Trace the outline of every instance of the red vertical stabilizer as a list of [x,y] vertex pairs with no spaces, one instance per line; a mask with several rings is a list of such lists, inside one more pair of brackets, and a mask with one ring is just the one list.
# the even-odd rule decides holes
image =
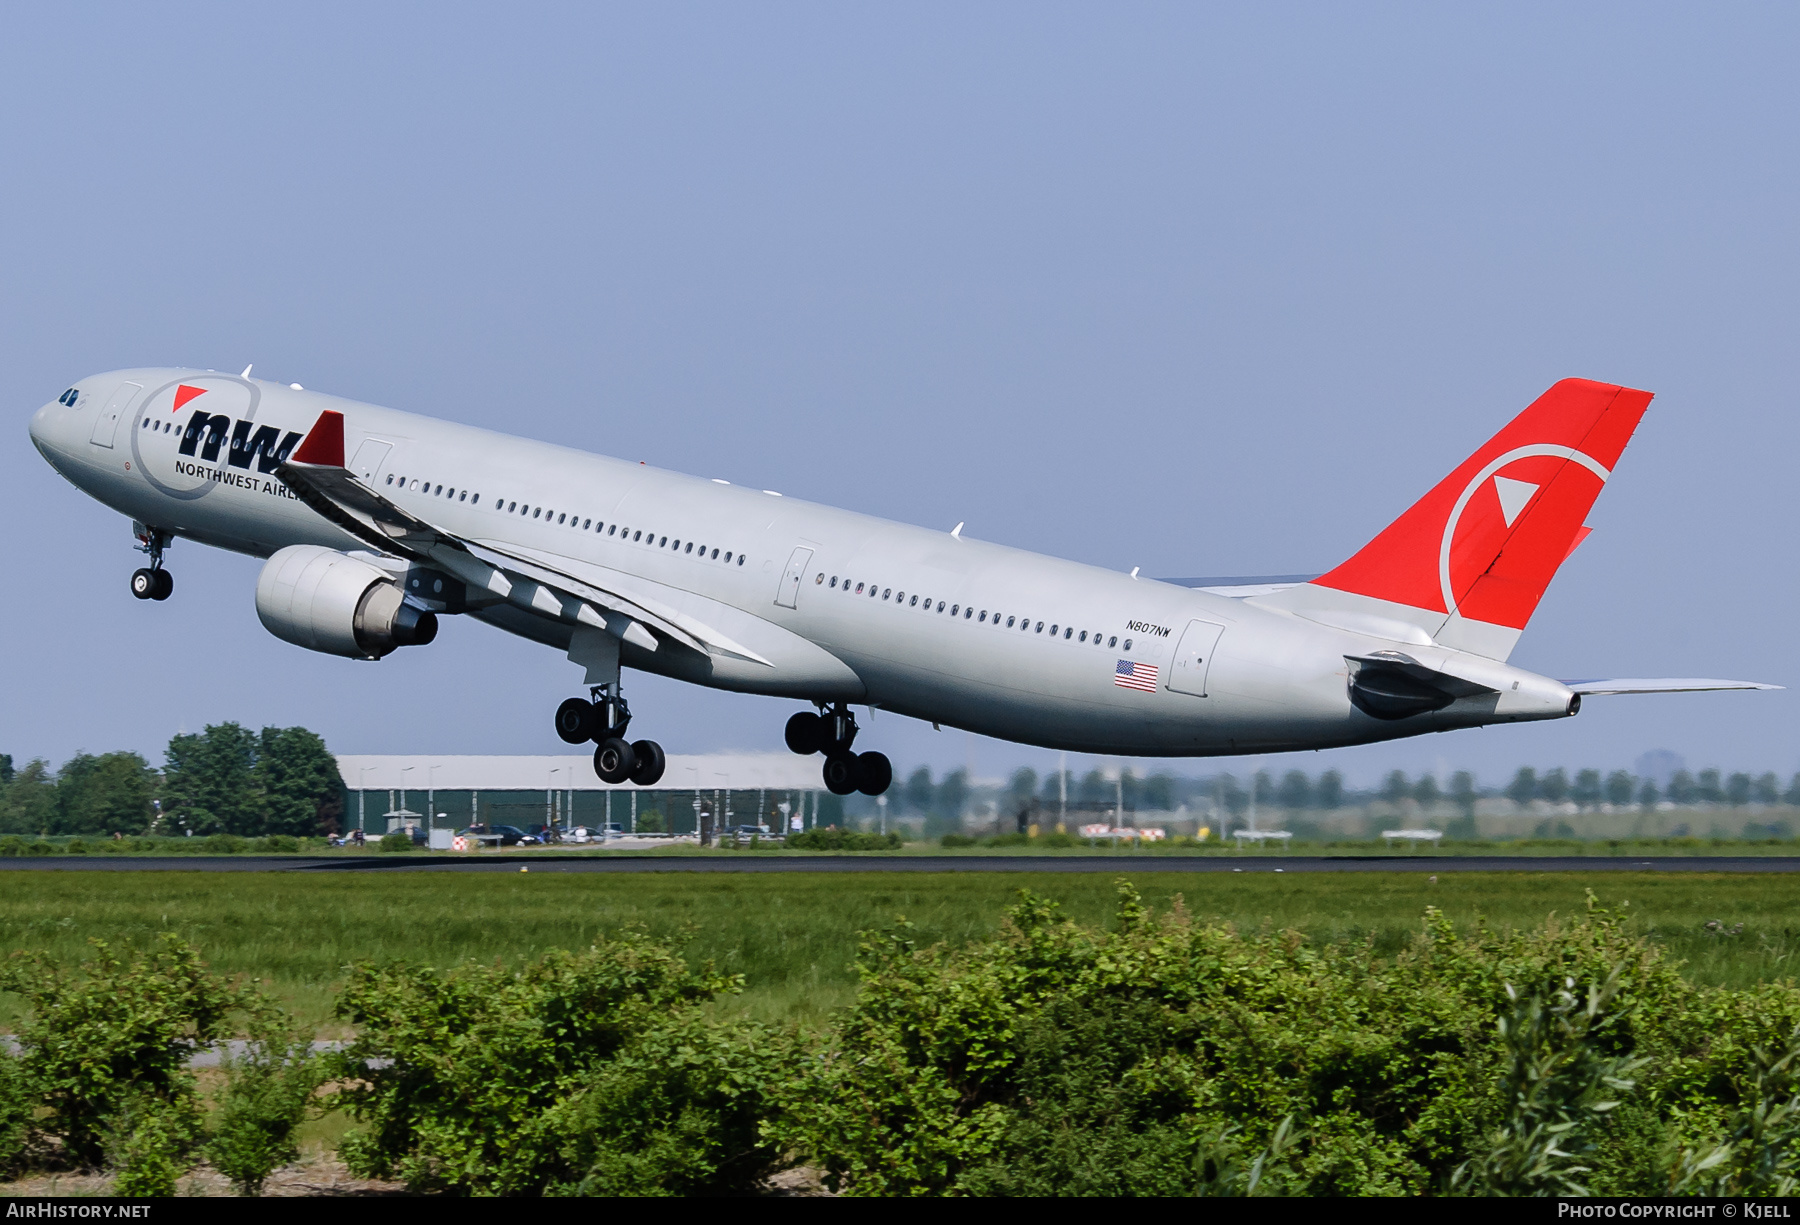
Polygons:
[[1522,631],[1558,568],[1585,535],[1583,522],[1652,398],[1651,393],[1579,379],[1558,382],[1354,556],[1313,584],[1451,617]]

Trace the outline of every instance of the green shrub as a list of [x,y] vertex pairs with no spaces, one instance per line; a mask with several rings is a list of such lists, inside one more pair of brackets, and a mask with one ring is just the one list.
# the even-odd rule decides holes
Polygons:
[[205,1151],[213,1166],[229,1179],[241,1195],[258,1195],[269,1174],[299,1156],[294,1132],[306,1118],[324,1073],[323,1063],[305,1038],[267,1032],[253,1039],[242,1054],[225,1060],[226,1082]]
[[590,1196],[694,1195],[714,1196],[749,1193],[780,1166],[781,1151],[763,1134],[762,1124],[772,1111],[771,1088],[795,1072],[790,1044],[755,1025],[718,1026],[689,1016],[636,1037],[592,1071],[569,1098],[555,1106],[545,1118],[546,1134],[563,1137],[560,1160],[576,1177],[551,1185],[554,1193]]
[[127,1091],[107,1120],[105,1136],[108,1163],[114,1170],[113,1195],[134,1198],[174,1196],[179,1178],[191,1167],[200,1132],[199,1110],[191,1096],[171,1099],[149,1091]]
[[898,849],[904,845],[902,837],[895,831],[886,834],[857,832],[831,827],[823,827],[790,835],[786,841],[787,847],[796,849],[830,851],[874,851]]
[[1649,1060],[1602,1052],[1601,1044],[1588,1041],[1589,1031],[1606,1017],[1619,985],[1616,973],[1603,984],[1588,984],[1585,1003],[1572,992],[1573,980],[1554,993],[1554,1000],[1524,999],[1509,984],[1506,989],[1511,1006],[1497,1023],[1502,1049],[1500,1118],[1492,1132],[1476,1145],[1475,1155],[1452,1173],[1451,1188],[1458,1193],[1491,1196],[1583,1196],[1590,1192],[1580,1177],[1592,1169],[1581,1161],[1597,1149],[1604,1116],[1620,1105],[1619,1097],[1636,1087],[1635,1075]]
[[409,833],[397,830],[383,835],[378,844],[378,850],[382,852],[408,852],[414,850],[414,843]]
[[[1196,1194],[1256,1190],[1297,1194],[1568,1193],[1583,1185],[1616,1194],[1664,1194],[1682,1181],[1663,1153],[1677,1150],[1696,1169],[1726,1145],[1737,1169],[1774,1167],[1800,1153],[1783,1137],[1800,1130],[1800,1092],[1756,1069],[1780,1062],[1755,1052],[1781,1048],[1800,1013],[1800,989],[1787,983],[1738,992],[1690,987],[1652,944],[1626,935],[1621,919],[1596,908],[1578,922],[1461,938],[1432,910],[1414,944],[1389,958],[1357,943],[1313,946],[1295,932],[1248,933],[1192,921],[1181,909],[1153,918],[1125,885],[1113,931],[1078,928],[1042,899],[1025,898],[996,938],[957,949],[916,947],[909,925],[867,939],[858,958],[862,987],[807,1075],[786,1094],[777,1134],[826,1170],[831,1183],[853,1194]],[[1735,1105],[1766,1100],[1760,1125]],[[1687,1180],[1697,1186],[1724,1157]]]
[[296,852],[301,849],[301,839],[291,835],[278,834],[265,836],[255,840],[251,849],[259,853],[287,853]]
[[76,837],[67,842],[63,849],[65,854],[89,854],[89,847],[83,839]]
[[[194,1077],[186,1065],[193,1055],[226,1035],[228,1019],[239,1010],[265,1007],[249,992],[229,987],[207,971],[191,948],[174,935],[164,935],[152,950],[122,956],[96,939],[91,962],[66,967],[34,953],[15,953],[0,970],[0,989],[19,993],[29,1007],[18,1027],[19,1069],[32,1096],[49,1111],[43,1127],[59,1137],[70,1160],[87,1167],[97,1166],[108,1152],[108,1137],[127,1135],[138,1118],[159,1135],[187,1134],[188,1120],[196,1114]],[[159,1139],[143,1153],[161,1152]]]
[[28,845],[25,849],[28,856],[48,856],[56,853],[55,846],[43,838],[39,838]]
[[35,1101],[31,1093],[19,1058],[0,1047],[0,1180],[10,1176],[22,1165],[28,1146]]
[[223,833],[216,833],[199,840],[201,852],[207,854],[238,854],[243,852],[247,845],[246,840],[235,835]]
[[[520,970],[467,965],[445,972],[404,965],[354,966],[336,1012],[358,1035],[348,1048],[326,1059],[333,1076],[349,1084],[332,1099],[363,1126],[347,1135],[340,1150],[349,1167],[362,1175],[402,1178],[411,1189],[524,1195],[579,1187],[749,1189],[773,1157],[754,1138],[763,1085],[782,1080],[753,1042],[697,1021],[695,1009],[721,992],[740,990],[741,980],[689,968],[676,948],[633,934],[597,945],[584,953],[553,952]],[[571,1136],[572,1120],[588,1120],[608,1134]]]
[[971,836],[959,833],[945,833],[940,840],[941,845],[946,848],[954,848],[969,847],[977,845],[978,840]]
[[8,835],[0,838],[0,857],[20,857],[25,853],[26,845],[23,839],[15,835]]

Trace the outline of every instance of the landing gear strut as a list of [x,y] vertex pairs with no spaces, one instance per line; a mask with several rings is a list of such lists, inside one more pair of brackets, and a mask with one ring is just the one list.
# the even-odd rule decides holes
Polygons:
[[650,740],[627,742],[624,737],[631,719],[629,708],[616,683],[592,687],[592,699],[570,698],[557,708],[555,725],[558,736],[567,743],[578,744],[592,741],[598,745],[593,758],[596,773],[603,782],[614,784],[630,781],[640,786],[650,786],[661,780],[666,767],[666,756],[660,745]]
[[131,591],[135,598],[162,601],[168,599],[173,590],[173,581],[171,573],[163,568],[163,553],[173,537],[168,533],[154,528],[143,528],[138,532],[139,551],[149,554],[151,566],[136,570],[131,577]]
[[841,703],[828,710],[822,704],[819,713],[801,712],[791,717],[785,727],[785,741],[790,750],[801,755],[824,753],[823,779],[828,790],[837,795],[847,795],[857,791],[872,796],[883,794],[892,782],[892,765],[884,754],[872,751],[859,754],[850,751],[859,727],[848,707]]

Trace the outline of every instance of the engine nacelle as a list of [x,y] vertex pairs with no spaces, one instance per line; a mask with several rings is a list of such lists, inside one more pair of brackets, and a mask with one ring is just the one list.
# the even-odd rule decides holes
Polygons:
[[434,639],[438,627],[435,613],[406,604],[400,587],[387,572],[344,553],[319,546],[298,545],[280,549],[268,559],[259,576],[255,602],[261,623],[276,637],[311,650],[359,659],[378,659],[401,645],[425,645]]

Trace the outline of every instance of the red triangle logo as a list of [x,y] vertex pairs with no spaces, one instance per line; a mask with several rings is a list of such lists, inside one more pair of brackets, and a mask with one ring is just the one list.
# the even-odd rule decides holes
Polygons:
[[178,411],[192,399],[205,393],[207,389],[183,384],[178,386],[174,398],[173,411]]

